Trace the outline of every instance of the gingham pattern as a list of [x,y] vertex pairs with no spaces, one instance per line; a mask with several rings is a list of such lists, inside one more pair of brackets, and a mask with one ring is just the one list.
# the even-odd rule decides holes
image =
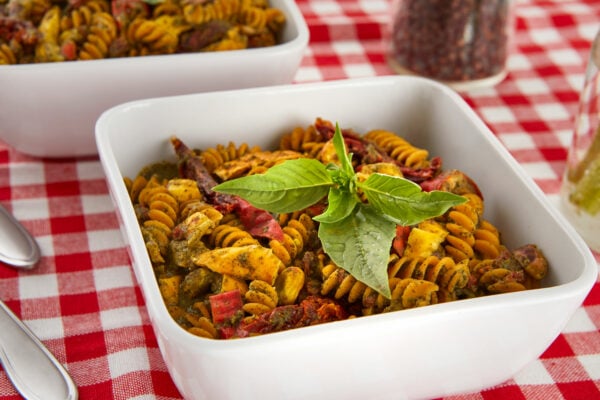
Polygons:
[[[73,160],[40,160],[21,155],[0,142],[0,201],[35,235],[44,256],[38,268],[29,272],[19,272],[0,265],[0,296],[34,331],[71,373],[79,388],[81,399],[179,399],[180,395],[168,375],[149,322],[140,291],[135,281],[98,160],[94,158]],[[514,48],[509,59],[509,77],[497,87],[465,93],[464,97],[551,199],[556,200],[591,39],[600,27],[600,2],[596,0],[530,0],[517,2],[517,29]],[[393,74],[385,62],[381,40],[388,17],[388,0],[297,0],[310,28],[311,41],[295,79],[295,83]],[[561,334],[544,354],[504,384],[475,393],[446,399],[560,399],[575,400],[600,398],[600,286],[597,284]],[[0,399],[19,399],[4,373],[0,370]]]

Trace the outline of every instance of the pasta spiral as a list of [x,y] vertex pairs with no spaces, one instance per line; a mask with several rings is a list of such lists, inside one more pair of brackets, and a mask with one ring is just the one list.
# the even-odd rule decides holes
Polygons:
[[480,222],[479,226],[474,233],[475,240],[473,248],[482,259],[496,259],[500,254],[501,244],[499,231],[495,226],[485,219]]
[[4,43],[0,43],[0,65],[3,65],[16,64],[17,58],[13,51],[8,45]]
[[440,258],[432,255],[424,259],[412,259],[405,257],[399,258],[396,256],[392,256],[388,270],[389,277],[406,278],[411,278],[429,281],[437,284],[440,291],[438,298],[440,302],[458,299],[460,290],[466,286],[470,278],[470,271],[467,259],[455,264],[453,259],[449,257],[444,257]]
[[411,278],[391,278],[389,281],[392,294],[390,299],[386,298],[372,289],[367,287],[363,295],[363,315],[371,315],[377,313],[388,312],[430,305],[437,303],[437,294],[439,287],[434,283],[429,281]]
[[154,20],[141,18],[137,18],[128,25],[126,33],[126,37],[131,48],[130,55],[172,54],[177,50],[179,34],[189,28],[183,24],[175,17],[168,15],[163,15]]
[[475,241],[474,233],[479,223],[480,218],[478,196],[474,195],[467,196],[468,202],[454,207],[447,213],[445,227],[450,233],[446,238],[445,250],[456,262],[466,259],[473,258],[475,255],[473,248]]
[[328,263],[322,268],[323,280],[321,288],[321,295],[332,295],[336,299],[341,299],[345,298],[349,303],[353,303],[362,299],[362,297],[368,287],[365,284],[359,281],[346,271],[332,263]]
[[192,314],[186,314],[186,318],[192,325],[192,327],[188,328],[188,332],[200,337],[208,338],[213,339],[218,338],[218,333],[212,321],[207,317],[202,316],[196,317]]
[[139,206],[137,210],[145,243],[151,258],[153,262],[160,263],[164,263],[168,248],[177,219],[178,205],[177,201],[171,196],[165,186],[160,183],[155,179],[136,178],[131,184],[130,195],[133,199],[137,199]]
[[[282,11],[276,8],[265,8],[266,20],[266,24],[271,32],[280,32],[285,24],[286,18]],[[261,6],[264,8],[266,6]]]
[[304,213],[300,215],[297,219],[290,219],[283,228],[284,238],[282,242],[273,239],[268,244],[278,258],[287,266],[291,265],[303,251],[307,243],[309,243],[311,236],[316,235],[316,229],[315,224],[311,217]]
[[245,143],[241,144],[238,148],[233,142],[229,142],[227,146],[219,145],[213,148],[208,148],[200,153],[200,157],[204,165],[210,173],[212,172],[225,163],[239,158],[249,153],[260,151],[258,146],[251,148]]
[[321,151],[326,141],[322,134],[316,129],[314,125],[310,125],[306,129],[302,127],[296,127],[290,132],[282,136],[279,147],[284,150],[290,150],[304,153],[313,158],[317,158],[317,156]]
[[260,31],[264,30],[267,26],[268,18],[268,14],[266,10],[258,7],[249,6],[242,9],[240,13],[240,21],[246,28],[250,28],[254,31]]
[[179,306],[172,306],[168,307],[168,311],[173,318],[189,332],[197,336],[212,339],[218,338],[218,332],[211,319],[210,314],[205,314],[198,309],[204,308],[195,303],[194,306],[190,312]]
[[155,19],[162,16],[176,16],[183,17],[183,11],[180,2],[176,0],[165,0],[156,5],[152,12],[152,15]]
[[187,3],[183,6],[183,14],[187,23],[198,25],[214,20],[234,21],[242,10],[248,6],[248,2],[245,0],[215,0],[208,3],[195,3],[191,2]]
[[245,175],[250,175],[264,172],[270,167],[291,159],[296,159],[302,157],[299,153],[292,151],[279,150],[275,151],[255,151],[249,152],[239,157],[223,163],[211,172],[222,180],[230,180]]
[[216,227],[211,234],[210,239],[210,245],[216,247],[235,247],[244,246],[252,244],[259,244],[258,240],[256,239],[246,231],[236,226],[225,224],[223,224]]
[[265,282],[260,280],[253,280],[249,285],[248,291],[244,294],[245,303],[242,307],[244,311],[252,316],[256,316],[270,311],[275,308],[278,303],[278,295],[276,289],[272,286]]
[[81,28],[91,24],[93,14],[101,12],[108,12],[109,8],[107,3],[96,1],[90,1],[76,8],[74,8],[69,12],[65,12],[60,19],[60,28],[62,32],[74,29]]
[[110,45],[117,35],[117,28],[115,20],[113,19],[111,15],[105,12],[98,12],[93,14],[90,24],[88,33],[83,42],[78,56],[80,60],[89,60],[106,58],[108,54]]
[[126,187],[131,200],[135,203],[138,203],[138,198],[141,191],[145,188],[149,181],[142,175],[137,175],[133,180],[129,178],[124,178],[124,183]]
[[140,193],[138,197],[140,205],[147,208],[145,225],[154,225],[159,226],[170,233],[175,226],[177,221],[177,215],[179,206],[176,200],[168,191],[165,185],[155,184],[155,180],[151,180],[145,188]]
[[428,160],[429,152],[426,150],[415,147],[404,139],[389,131],[385,130],[372,130],[365,135],[365,138],[374,142],[380,147],[390,154],[389,155],[401,164],[401,165],[413,168],[422,168],[428,166],[429,162]]

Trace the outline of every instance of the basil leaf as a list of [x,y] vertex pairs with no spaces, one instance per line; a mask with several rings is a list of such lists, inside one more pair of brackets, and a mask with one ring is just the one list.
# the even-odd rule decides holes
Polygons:
[[387,298],[391,297],[387,271],[391,245],[396,229],[396,224],[384,217],[371,207],[360,203],[353,212],[345,218],[335,223],[320,223],[318,235],[321,240],[324,250],[336,265],[350,273],[355,278],[380,293]]
[[335,132],[333,138],[333,145],[341,165],[341,169],[345,175],[349,178],[355,175],[353,167],[351,161],[351,156],[347,153],[344,140],[338,122],[336,125]]
[[467,202],[464,197],[449,192],[437,191],[426,192],[422,191],[419,185],[403,178],[376,173],[371,175],[364,182],[359,183],[359,187],[363,192],[368,200],[369,204],[398,224],[405,226],[416,224],[426,219],[439,216],[453,206]]
[[324,213],[313,218],[316,221],[327,223],[334,223],[343,219],[350,215],[360,200],[353,194],[347,191],[332,187],[329,192],[328,199],[328,206]]
[[283,213],[291,212],[303,209],[314,204],[326,196],[333,183],[325,165],[314,159],[297,159],[286,161],[268,169],[266,173],[246,176],[225,182],[213,187],[214,191],[240,196],[254,206],[270,212]]

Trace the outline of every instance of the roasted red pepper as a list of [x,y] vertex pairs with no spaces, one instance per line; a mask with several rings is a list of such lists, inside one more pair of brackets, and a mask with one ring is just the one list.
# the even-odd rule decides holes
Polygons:
[[234,336],[236,331],[236,327],[243,316],[243,309],[242,311],[243,302],[241,294],[238,290],[234,290],[210,296],[209,299],[213,321],[222,339],[230,338]]

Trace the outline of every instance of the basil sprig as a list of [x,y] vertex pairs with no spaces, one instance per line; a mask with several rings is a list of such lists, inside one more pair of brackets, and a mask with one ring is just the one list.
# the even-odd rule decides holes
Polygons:
[[[338,123],[332,140],[340,164],[325,165],[314,159],[301,159],[289,160],[268,169],[267,173],[247,176],[224,182],[214,187],[214,191],[240,196],[255,207],[274,213],[286,213],[304,209],[320,201],[327,195],[327,209],[320,215],[313,218],[319,222],[318,236],[326,253],[334,263],[362,282],[387,298],[391,297],[387,271],[390,250],[398,225],[408,226],[444,214],[450,207],[466,202],[464,197],[448,192],[439,191],[423,192],[419,185],[404,178],[375,173],[362,182],[358,180],[351,162],[352,155],[348,154]],[[359,191],[366,197],[366,202],[361,201]]]

